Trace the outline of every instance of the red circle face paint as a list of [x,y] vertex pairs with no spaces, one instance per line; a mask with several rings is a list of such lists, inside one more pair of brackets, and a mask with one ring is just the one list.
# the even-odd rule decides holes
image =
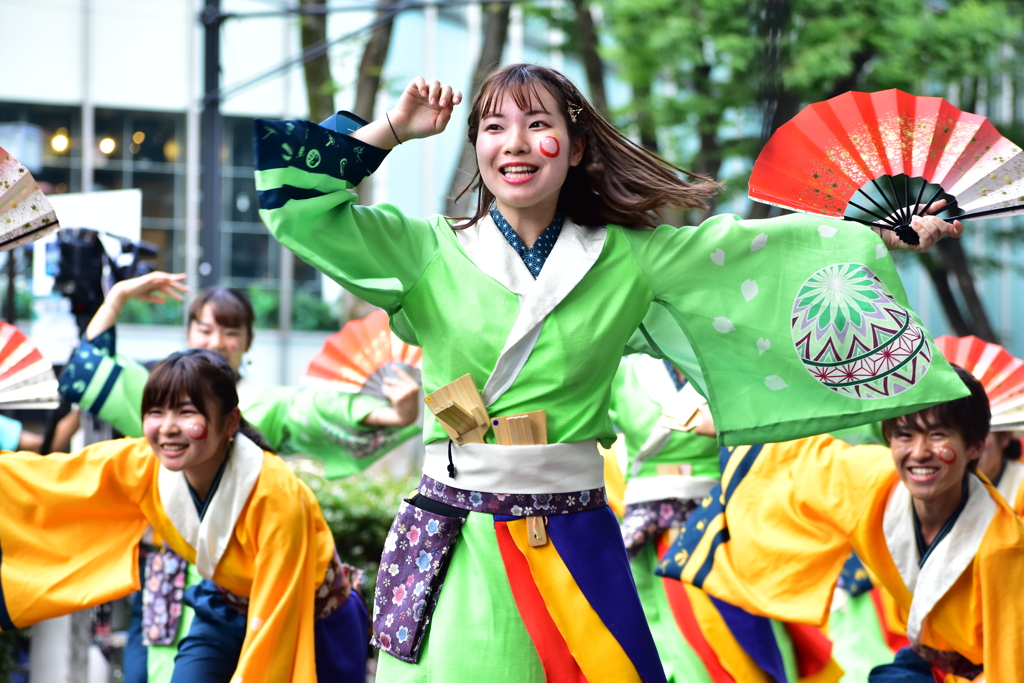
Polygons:
[[193,422],[188,425],[186,430],[188,437],[192,440],[199,441],[207,439],[207,429],[205,423],[197,422]]
[[560,152],[560,144],[558,138],[551,136],[547,136],[539,142],[539,150],[541,154],[549,158],[555,158],[559,156]]
[[947,446],[942,446],[937,449],[936,455],[944,464],[952,464],[956,462],[958,455],[955,450]]

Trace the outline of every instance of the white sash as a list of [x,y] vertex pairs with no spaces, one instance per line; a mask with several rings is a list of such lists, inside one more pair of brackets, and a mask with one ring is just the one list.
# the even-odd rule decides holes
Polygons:
[[624,505],[646,502],[671,499],[688,500],[702,498],[708,494],[720,481],[713,477],[678,475],[660,475],[648,477],[634,477],[627,482],[623,501]]
[[158,472],[158,489],[162,506],[175,528],[188,544],[196,550],[196,568],[201,576],[212,580],[215,570],[233,535],[240,515],[259,478],[263,461],[263,450],[241,433],[235,435],[234,446],[217,487],[201,522],[183,472],[172,472],[161,465]]
[[484,444],[451,445],[453,463],[456,469],[456,478],[449,477],[447,469],[450,441],[438,441],[427,444],[423,473],[436,480],[454,487],[472,491],[505,494],[545,494],[577,492],[604,487],[604,462],[594,439],[580,442],[519,446]]
[[494,223],[489,215],[473,226],[456,232],[460,245],[469,258],[485,273],[517,295],[520,301],[520,310],[493,370],[482,391],[485,406],[491,406],[510,388],[528,359],[539,337],[544,320],[584,277],[600,256],[606,237],[606,227],[584,228],[567,219],[538,278],[534,280],[521,258]]

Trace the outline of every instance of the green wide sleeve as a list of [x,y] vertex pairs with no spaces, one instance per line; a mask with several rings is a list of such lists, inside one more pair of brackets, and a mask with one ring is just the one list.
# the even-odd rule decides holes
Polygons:
[[671,359],[708,399],[723,446],[789,440],[898,416],[966,395],[966,390],[910,309],[892,259],[879,237],[859,224],[805,215],[791,215],[763,221],[747,221],[728,214],[711,219],[700,226],[676,229],[665,225],[652,231],[625,230],[635,258],[654,291],[655,301],[629,347]]
[[386,401],[365,394],[309,388],[266,386],[255,391],[241,390],[242,394],[251,393],[250,398],[241,397],[244,417],[262,432],[272,446],[284,455],[301,454],[311,456],[323,462],[327,478],[340,478],[363,470],[389,451],[418,433],[421,428],[415,424],[402,429],[372,429],[361,425],[361,421],[374,410],[387,405]]
[[125,437],[143,437],[141,414],[142,394],[150,373],[143,365],[131,359],[115,353],[114,327],[92,340],[83,340],[72,354],[59,382],[59,390],[61,394],[84,409],[110,424]]
[[274,237],[304,260],[361,298],[392,313],[400,308],[402,299],[413,287],[438,252],[438,244],[434,230],[427,221],[406,217],[396,206],[384,204],[372,207],[355,205],[356,195],[350,190],[378,164],[383,152],[347,136],[309,122],[257,120],[255,124],[256,182],[260,204],[260,216]]

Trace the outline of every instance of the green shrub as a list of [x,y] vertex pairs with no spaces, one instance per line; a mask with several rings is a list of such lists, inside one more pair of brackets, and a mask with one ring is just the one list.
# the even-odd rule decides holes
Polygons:
[[10,683],[14,673],[25,673],[25,669],[20,666],[17,660],[18,650],[26,648],[29,637],[29,629],[0,632],[0,683]]
[[133,299],[126,302],[118,321],[122,323],[146,325],[170,325],[179,326],[183,324],[184,316],[184,303],[171,299],[163,304],[152,304]]
[[342,561],[367,571],[367,580],[364,586],[364,595],[371,599],[385,539],[402,499],[408,497],[417,486],[418,478],[398,479],[378,474],[361,474],[339,480],[328,480],[314,474],[300,472],[299,476],[307,483],[316,495],[326,520],[334,536],[339,555]]

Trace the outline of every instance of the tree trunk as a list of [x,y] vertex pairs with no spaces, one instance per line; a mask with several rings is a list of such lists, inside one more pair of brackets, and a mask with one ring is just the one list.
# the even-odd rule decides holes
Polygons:
[[[798,113],[800,106],[799,98],[794,92],[783,90],[777,94],[775,105],[771,111],[772,116],[764,128],[763,143],[767,141],[776,130]],[[760,219],[767,218],[772,207],[765,203],[753,201],[747,215],[747,219]]]
[[641,145],[654,153],[658,153],[659,149],[657,137],[657,131],[650,102],[651,92],[651,82],[645,82],[632,85],[633,105],[636,116],[635,120],[638,130]]
[[[379,89],[383,67],[388,53],[393,24],[393,20],[388,20],[374,29],[365,47],[359,67],[354,108],[353,113],[368,121],[374,118],[374,107]],[[379,0],[376,21],[381,21],[392,9],[395,0]]]
[[[375,105],[380,86],[383,68],[389,50],[393,21],[386,18],[393,10],[394,0],[379,0],[375,22],[381,22],[373,31],[364,49],[359,68],[353,113],[367,121],[372,121],[375,116]],[[367,205],[373,203],[373,180],[371,176],[363,181],[356,189],[359,204]]]
[[967,258],[961,243],[958,239],[947,238],[940,241],[937,246],[947,267],[955,276],[970,319],[970,330],[967,334],[972,334],[988,342],[999,343],[998,337],[991,325],[983,304],[976,289]]
[[[485,78],[499,65],[507,39],[510,11],[510,4],[484,4],[484,33],[481,45],[481,51],[474,71],[472,84],[468,100],[470,104],[475,99]],[[463,146],[458,165],[454,172],[446,201],[445,214],[450,217],[470,214],[469,201],[473,197],[471,192],[464,193],[457,204],[454,199],[472,182],[477,170],[475,147],[466,140]]]
[[609,119],[609,114],[604,79],[604,66],[598,51],[599,42],[592,14],[587,0],[572,0],[578,24],[578,35],[580,55],[585,68],[590,92],[590,101],[602,116]]
[[961,311],[949,282],[949,272],[943,264],[938,263],[931,254],[925,253],[920,255],[921,262],[928,272],[944,310],[948,321],[957,336],[965,336],[970,334],[970,328]]
[[[329,55],[325,53],[305,63],[304,69],[310,121],[321,122],[334,114],[334,86],[330,71]],[[325,42],[327,38],[326,28],[327,18],[326,13],[306,14],[300,16],[302,50],[305,50],[319,43]],[[301,5],[309,7],[315,6],[326,7],[326,0],[301,0]]]

